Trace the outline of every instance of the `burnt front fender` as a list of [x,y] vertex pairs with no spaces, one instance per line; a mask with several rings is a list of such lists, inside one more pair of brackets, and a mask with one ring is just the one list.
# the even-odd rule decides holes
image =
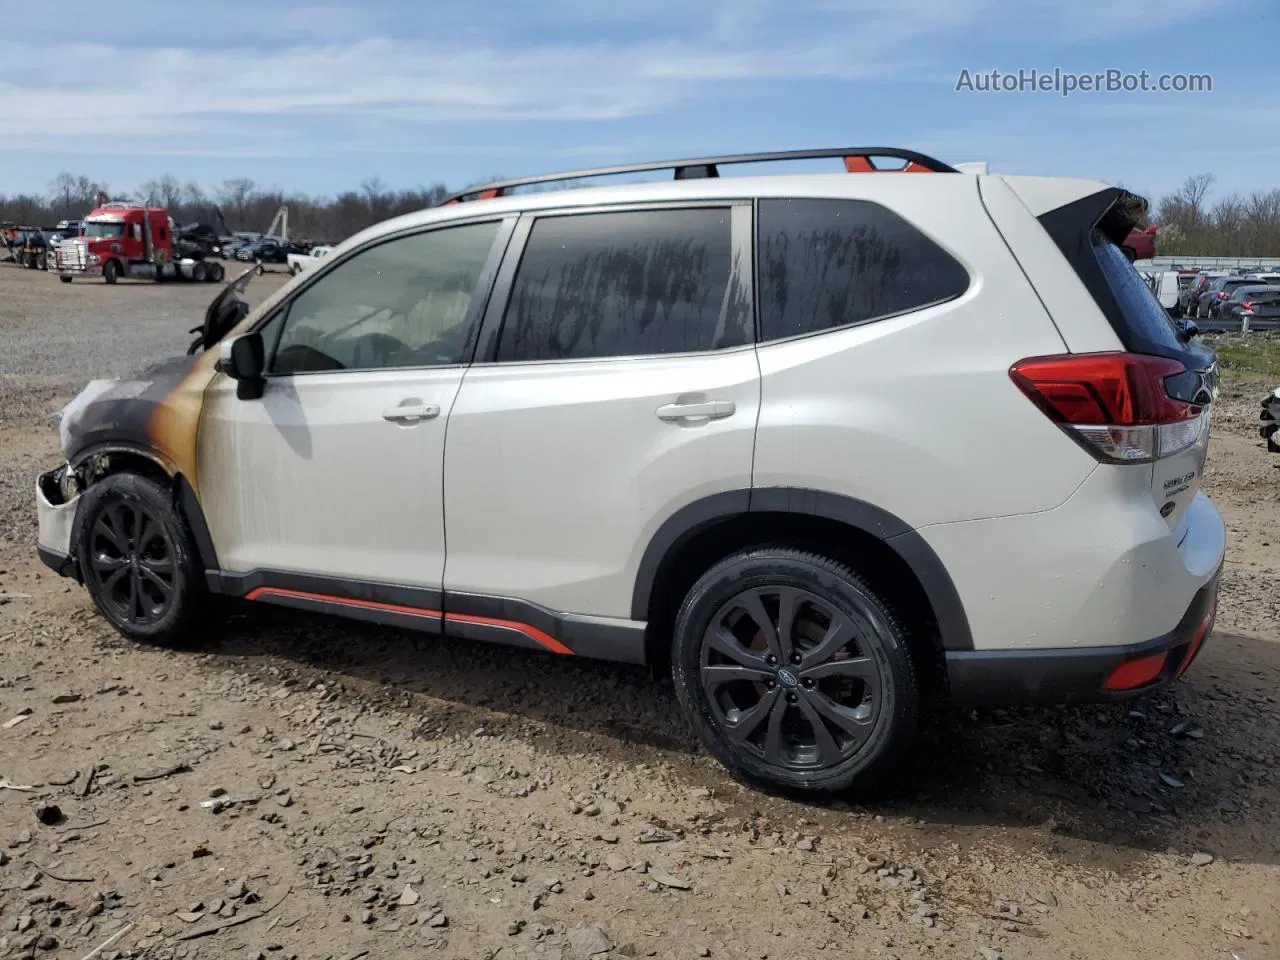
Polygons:
[[97,453],[130,452],[145,456],[161,465],[170,476],[181,474],[198,494],[197,436],[205,389],[215,374],[216,354],[207,352],[160,362],[129,378],[93,381],[63,410],[59,426],[63,452],[69,462],[76,466]]

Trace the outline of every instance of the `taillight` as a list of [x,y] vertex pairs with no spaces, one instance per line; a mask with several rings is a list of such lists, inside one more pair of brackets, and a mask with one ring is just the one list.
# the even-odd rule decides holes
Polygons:
[[1216,297],[1220,300],[1225,300],[1230,299],[1230,294],[1224,291],[1220,291],[1216,293]]
[[1242,310],[1251,312],[1255,309],[1256,305],[1255,301],[1243,301],[1240,306]]
[[1165,380],[1187,373],[1185,365],[1171,359],[1128,353],[1097,353],[1030,358],[1018,362],[1009,370],[1013,382],[1052,420],[1100,460],[1118,463],[1144,462],[1175,454],[1197,443],[1207,423],[1207,408],[1175,399],[1167,392]]

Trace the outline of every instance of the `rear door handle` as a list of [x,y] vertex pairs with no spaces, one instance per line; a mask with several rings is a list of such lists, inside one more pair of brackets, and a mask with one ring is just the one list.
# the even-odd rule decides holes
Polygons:
[[693,402],[676,402],[659,407],[656,412],[659,419],[669,422],[691,419],[720,419],[733,415],[736,410],[735,402],[726,400],[706,400]]
[[425,404],[418,401],[404,401],[399,406],[388,408],[382,412],[382,416],[384,420],[404,424],[410,424],[432,419],[440,415],[440,407],[433,404]]

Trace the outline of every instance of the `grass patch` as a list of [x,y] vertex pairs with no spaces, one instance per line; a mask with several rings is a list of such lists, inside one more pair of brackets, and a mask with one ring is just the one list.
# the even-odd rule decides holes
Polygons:
[[1248,335],[1232,334],[1207,335],[1203,337],[1205,344],[1216,351],[1224,372],[1262,375],[1280,381],[1280,337],[1267,333],[1257,333]]

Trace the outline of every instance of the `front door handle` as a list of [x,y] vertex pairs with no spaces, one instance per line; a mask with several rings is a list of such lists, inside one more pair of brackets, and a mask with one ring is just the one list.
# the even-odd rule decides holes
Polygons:
[[440,407],[433,404],[426,404],[416,400],[408,400],[395,407],[389,408],[383,411],[382,416],[385,420],[402,424],[411,424],[436,418],[440,413]]
[[703,400],[690,402],[676,402],[659,407],[656,412],[659,419],[670,422],[692,419],[720,419],[733,415],[736,410],[735,402],[726,400]]

